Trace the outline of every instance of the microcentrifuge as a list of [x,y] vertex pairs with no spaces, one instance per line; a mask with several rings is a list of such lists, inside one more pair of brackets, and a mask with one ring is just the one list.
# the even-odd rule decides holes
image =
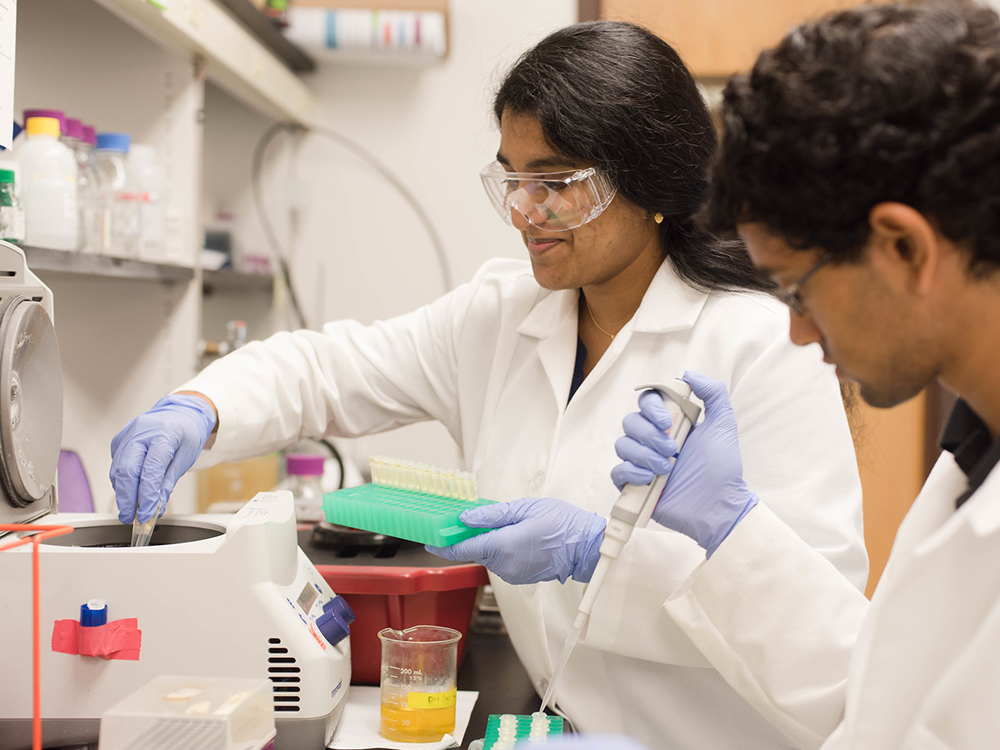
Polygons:
[[[234,516],[166,516],[157,524],[149,547],[130,548],[131,529],[109,514],[56,514],[56,475],[62,429],[62,381],[50,290],[28,269],[21,249],[0,241],[0,455],[0,524],[61,524],[73,527],[72,533],[40,543],[41,687],[42,733],[45,747],[97,743],[101,714],[159,674],[270,679],[280,750],[324,748],[332,736],[345,706],[350,679],[349,611],[298,547],[292,496],[288,492],[260,493]],[[0,552],[0,639],[4,652],[0,699],[0,750],[30,748],[32,739],[32,544]]]

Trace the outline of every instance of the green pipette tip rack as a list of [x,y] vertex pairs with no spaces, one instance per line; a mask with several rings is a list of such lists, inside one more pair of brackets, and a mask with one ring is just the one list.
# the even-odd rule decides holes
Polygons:
[[379,482],[351,488],[347,488],[324,494],[322,505],[328,522],[440,547],[456,543],[489,530],[466,527],[458,518],[468,508],[491,504],[495,501],[476,498],[474,479],[469,475],[420,464],[381,458],[372,458],[372,476]]
[[[528,747],[531,743],[527,742],[531,729],[532,715],[514,715],[516,720],[515,744],[521,747]],[[483,743],[483,750],[491,750],[499,739],[501,720],[501,714],[491,714],[488,719],[488,723]],[[548,738],[556,739],[563,734],[563,718],[559,716],[547,716],[548,722]]]
[[470,528],[460,522],[459,517],[463,511],[473,507],[490,504],[495,501],[479,499],[473,501],[442,497],[434,494],[384,485],[367,484],[362,486],[337,490],[323,495],[323,505],[326,518],[330,523],[361,529],[438,547],[448,546],[485,532],[490,529]]

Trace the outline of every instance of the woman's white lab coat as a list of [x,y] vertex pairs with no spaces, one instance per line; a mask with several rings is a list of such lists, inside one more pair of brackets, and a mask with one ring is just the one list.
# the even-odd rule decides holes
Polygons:
[[969,483],[950,453],[943,454],[898,531],[890,558],[870,604],[763,504],[751,511],[701,570],[667,602],[665,609],[736,689],[801,747],[828,750],[977,750],[1000,747],[1000,467],[995,468],[978,490],[956,512],[955,503]]
[[[183,387],[207,394],[219,408],[220,431],[197,467],[286,447],[304,436],[359,436],[433,418],[443,422],[463,452],[466,468],[476,473],[480,495],[500,502],[526,496],[554,496],[607,516],[618,493],[609,479],[623,415],[636,409],[636,385],[665,381],[693,368],[727,383],[740,424],[746,477],[765,502],[860,590],[868,574],[863,544],[860,487],[851,440],[834,375],[816,351],[795,349],[787,339],[787,310],[763,295],[701,294],[680,281],[668,260],[654,278],[638,310],[567,405],[577,343],[578,292],[540,289],[527,262],[496,260],[485,265],[470,283],[410,314],[366,327],[350,320],[328,324],[322,332],[282,333],[223,358]],[[622,731],[659,748],[787,748],[788,742],[731,690],[663,610],[661,604],[704,558],[701,550],[687,538],[658,527],[638,531],[606,581],[584,644],[578,647],[556,692],[557,701],[581,730]],[[493,578],[497,597],[515,648],[539,691],[545,687],[578,605],[583,585],[574,581],[515,587]]]

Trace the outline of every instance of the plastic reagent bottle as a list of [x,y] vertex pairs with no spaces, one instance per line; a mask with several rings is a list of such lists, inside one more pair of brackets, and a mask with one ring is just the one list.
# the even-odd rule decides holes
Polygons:
[[297,522],[310,523],[324,520],[321,480],[324,469],[325,458],[321,455],[297,454],[289,454],[286,460],[287,476],[277,488],[291,491],[294,501]]
[[30,119],[37,117],[55,118],[59,123],[60,136],[66,131],[66,119],[64,111],[51,109],[26,109],[23,114],[25,123]]
[[75,250],[77,246],[77,162],[72,150],[60,141],[59,120],[47,117],[31,117],[26,124],[26,142],[20,146],[16,155],[20,166],[21,180],[21,199],[25,216],[25,241],[27,245],[63,250]]
[[95,167],[92,156],[92,147],[86,136],[84,126],[79,119],[67,118],[66,123],[67,130],[62,140],[73,150],[77,162],[78,172],[77,188],[78,198],[78,250],[87,253],[97,253],[99,249],[99,239],[97,227],[99,192]]
[[154,146],[143,144],[133,144],[129,156],[129,168],[132,174],[138,199],[139,213],[138,257],[143,260],[154,262],[164,262],[165,223],[165,201],[166,183],[165,172],[157,163]]
[[127,157],[130,147],[130,135],[122,133],[98,133],[95,156],[100,194],[98,219],[101,253],[119,257],[135,257],[138,243],[139,217],[137,196],[127,164]]
[[5,169],[0,169],[0,238],[8,241],[23,242],[24,238],[24,214],[20,202],[15,193],[15,174],[13,170]]

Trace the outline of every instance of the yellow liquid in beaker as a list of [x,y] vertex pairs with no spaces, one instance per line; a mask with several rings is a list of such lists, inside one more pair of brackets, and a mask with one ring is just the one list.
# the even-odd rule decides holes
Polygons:
[[454,731],[456,718],[456,705],[439,708],[411,708],[393,703],[381,702],[380,733],[387,739],[404,742],[429,742],[439,740],[445,735]]

